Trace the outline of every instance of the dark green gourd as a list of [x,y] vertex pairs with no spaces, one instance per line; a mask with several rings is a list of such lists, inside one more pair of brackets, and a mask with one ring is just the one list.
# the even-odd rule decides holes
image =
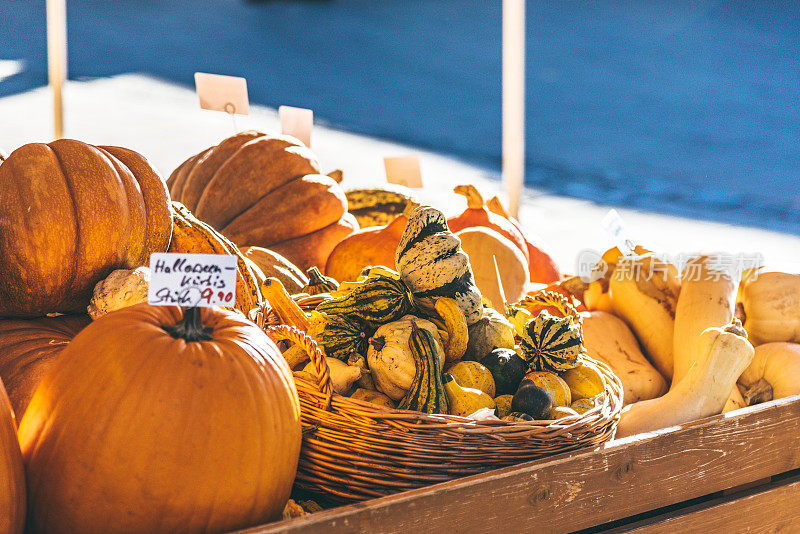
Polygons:
[[409,344],[415,360],[416,370],[415,376],[410,388],[397,407],[401,409],[417,411],[425,413],[448,413],[448,402],[442,379],[442,371],[440,365],[440,357],[435,340],[430,332],[413,324]]

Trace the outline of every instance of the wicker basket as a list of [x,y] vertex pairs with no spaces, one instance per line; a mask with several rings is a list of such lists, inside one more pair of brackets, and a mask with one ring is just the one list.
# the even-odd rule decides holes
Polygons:
[[[393,409],[335,394],[330,381],[329,370],[322,353],[315,341],[296,328],[279,324],[273,313],[265,312],[256,317],[256,321],[275,340],[288,340],[305,347],[316,370],[317,382],[313,383],[299,376],[294,376],[300,401],[304,437],[295,485],[301,489],[323,495],[334,502],[352,502],[383,496],[580,448],[599,445],[613,437],[622,409],[622,385],[609,367],[600,362],[595,362],[605,376],[606,388],[602,403],[582,415],[565,417],[555,421],[510,422],[493,420],[479,421],[451,415],[429,415],[417,412]],[[305,310],[312,310],[329,295],[298,295],[293,298]]]

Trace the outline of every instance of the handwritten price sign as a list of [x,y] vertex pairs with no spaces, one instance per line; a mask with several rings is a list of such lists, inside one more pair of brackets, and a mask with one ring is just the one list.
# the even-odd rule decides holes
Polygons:
[[166,253],[152,253],[150,261],[151,277],[148,294],[148,303],[152,305],[174,305],[186,307],[232,306],[235,300],[237,269],[237,256],[229,255]]

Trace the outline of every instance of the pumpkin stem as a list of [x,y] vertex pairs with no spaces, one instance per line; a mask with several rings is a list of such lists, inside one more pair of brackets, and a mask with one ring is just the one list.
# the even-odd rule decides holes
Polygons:
[[369,342],[373,347],[377,351],[382,351],[386,344],[385,336],[377,336],[370,338]]
[[326,282],[325,281],[322,274],[316,266],[313,266],[306,271],[306,275],[309,280],[309,285],[314,285]]
[[184,315],[182,319],[174,325],[170,325],[162,326],[163,329],[173,337],[177,339],[183,339],[188,342],[203,341],[208,341],[213,339],[211,335],[213,328],[204,326],[201,319],[201,311],[199,307],[192,307],[190,308],[184,308]]
[[468,209],[485,209],[485,203],[483,198],[475,186],[471,184],[459,185],[454,188],[455,193],[465,196],[467,199]]
[[505,207],[502,203],[498,196],[494,196],[488,200],[486,204],[490,212],[494,213],[503,217],[510,220],[511,218]]

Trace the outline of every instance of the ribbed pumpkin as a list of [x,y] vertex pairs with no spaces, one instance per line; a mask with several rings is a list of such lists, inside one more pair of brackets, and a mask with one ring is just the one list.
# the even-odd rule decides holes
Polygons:
[[57,357],[76,334],[82,330],[91,321],[87,315],[64,316],[33,319],[12,319],[0,320],[0,378],[4,383],[14,411],[21,416],[24,412],[40,380],[54,364]]
[[247,314],[250,310],[259,306],[262,301],[260,289],[260,283],[264,278],[263,274],[254,263],[244,257],[236,246],[207,224],[197,218],[184,206],[178,202],[173,202],[173,236],[169,248],[169,252],[180,253],[227,254],[237,255],[238,259],[235,308]]
[[184,311],[176,307],[156,307],[140,304],[101,317],[78,334],[39,385],[20,424],[19,437],[26,468],[28,492],[28,527],[31,532],[219,532],[239,529],[279,518],[293,484],[301,443],[300,410],[292,375],[277,346],[257,326],[236,314],[216,307]]
[[0,380],[0,534],[22,534],[25,524],[26,495],[24,467],[17,438],[15,416],[3,385]]
[[173,199],[181,202],[198,217],[239,245],[266,247],[284,256],[303,270],[313,266],[324,268],[329,253],[338,242],[359,227],[354,217],[347,215],[347,200],[343,190],[333,178],[321,175],[319,163],[311,151],[293,137],[249,131],[237,134],[189,159],[176,169],[167,182]]
[[524,335],[521,336],[520,345],[531,370],[559,372],[577,367],[579,357],[586,352],[582,344],[582,338],[579,324],[575,323],[572,317],[555,317],[546,311],[542,312],[526,324]]
[[290,294],[299,293],[309,282],[305,274],[296,266],[287,259],[273,251],[262,247],[250,246],[239,249],[241,253],[248,259],[258,266],[266,278],[277,278]]
[[348,202],[348,210],[357,220],[361,228],[384,226],[388,224],[400,214],[404,212],[410,202],[417,203],[418,201],[410,188],[404,186],[392,184],[386,184],[380,187],[366,188],[358,188],[347,190],[345,194]]
[[117,147],[97,147],[71,139],[61,139],[48,144],[27,144],[14,151],[0,166],[0,316],[36,317],[53,312],[84,312],[95,284],[115,269],[136,267],[147,263],[151,252],[165,252],[169,243],[171,231],[169,196],[163,182],[144,157],[132,151]]
[[[405,211],[386,225],[362,229],[347,237],[335,246],[327,261],[326,274],[340,281],[355,281],[365,266],[393,266],[395,254],[408,221]],[[412,211],[419,205],[413,202],[407,207],[407,211]]]
[[409,215],[409,219],[395,255],[395,263],[403,281],[414,294],[415,303],[431,313],[435,313],[434,305],[435,297],[448,297],[454,299],[463,313],[468,324],[473,324],[482,317],[482,301],[480,292],[475,283],[468,256],[461,250],[459,238],[452,233],[442,212],[429,206],[420,206]]

